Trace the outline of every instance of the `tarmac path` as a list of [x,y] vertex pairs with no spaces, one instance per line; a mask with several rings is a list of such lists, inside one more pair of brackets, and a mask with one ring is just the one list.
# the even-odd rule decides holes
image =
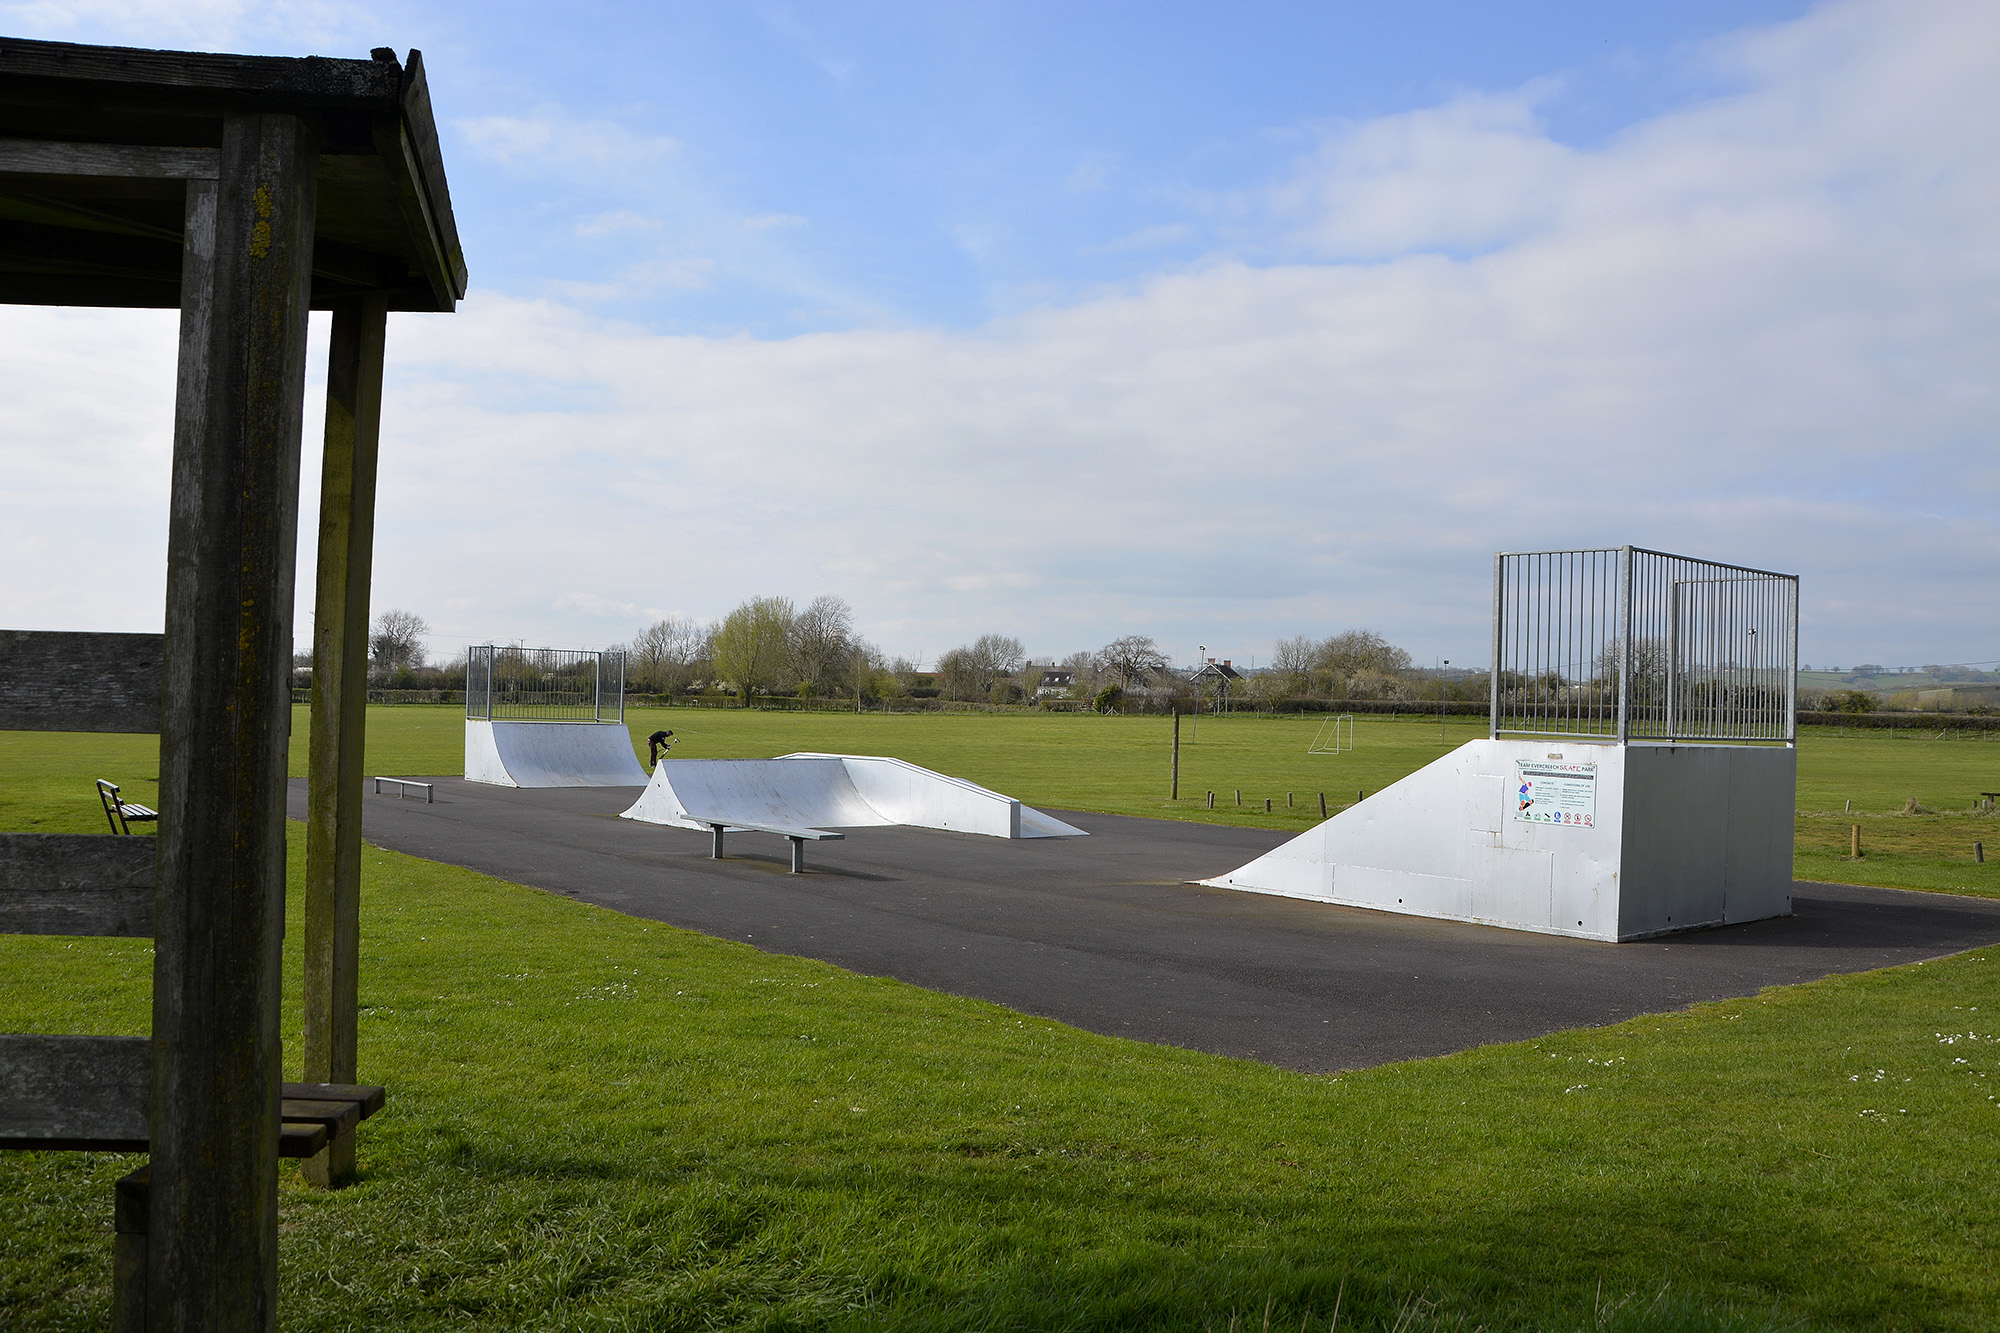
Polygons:
[[[1287,835],[1264,830],[1051,810],[1093,836],[1015,841],[904,827],[850,829],[844,841],[809,845],[806,875],[789,875],[789,844],[771,835],[730,834],[727,860],[710,861],[708,834],[617,819],[641,788],[509,789],[436,777],[436,803],[371,794],[365,798],[364,835],[372,843],[696,931],[1000,1004],[1106,1034],[1236,1056],[1305,1071],[1333,1071],[1443,1053],[1754,993],[1760,988],[1928,959],[2000,941],[2000,900],[1801,882],[1794,891],[1795,916],[1622,945],[1569,939],[1198,886],[1187,881],[1220,874],[1279,844]],[[291,815],[304,818],[304,781],[292,781]]]

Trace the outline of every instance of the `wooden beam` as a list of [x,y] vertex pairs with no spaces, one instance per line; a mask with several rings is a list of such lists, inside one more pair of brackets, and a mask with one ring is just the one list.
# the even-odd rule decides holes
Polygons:
[[212,148],[69,142],[0,137],[0,173],[167,179],[217,179],[219,154]]
[[403,67],[399,97],[407,139],[422,189],[434,239],[447,282],[444,292],[453,298],[463,298],[467,288],[468,275],[450,201],[421,52],[412,48]]
[[47,632],[0,630],[0,730],[151,733],[159,730],[163,638],[156,634]]
[[87,1149],[106,1151],[145,1151],[148,1143],[148,1101],[151,1085],[151,1041],[143,1037],[56,1036],[0,1034],[0,1148]]
[[286,863],[284,833],[298,480],[317,159],[309,128],[296,116],[236,110],[224,117],[218,182],[189,182],[168,560],[153,1034],[155,1048],[147,1312],[152,1329],[263,1332],[276,1321],[281,944]]
[[153,927],[156,841],[148,838],[90,834],[0,834],[0,934],[118,937],[151,937]]
[[[358,952],[361,840],[372,546],[387,307],[386,298],[372,297],[335,308],[331,333],[316,580],[304,918],[304,996],[303,1069],[308,1081],[353,1084],[357,1077]],[[355,1137],[338,1134],[325,1151],[302,1166],[307,1179],[330,1188],[353,1175]]]
[[205,91],[232,95],[244,106],[292,102],[331,103],[352,99],[387,100],[399,92],[398,67],[370,60],[258,56],[87,45],[9,38],[0,49],[0,78],[93,84],[97,102],[120,107],[134,104],[166,114],[183,109],[189,99],[173,97],[172,90]]

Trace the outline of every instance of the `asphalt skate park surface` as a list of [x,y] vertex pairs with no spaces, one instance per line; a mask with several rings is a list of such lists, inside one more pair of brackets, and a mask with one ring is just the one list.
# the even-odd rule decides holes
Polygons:
[[[2000,941],[2000,901],[1800,881],[1793,916],[1626,944],[1576,940],[1198,886],[1187,881],[1227,872],[1289,836],[1256,829],[1050,810],[1092,836],[1013,841],[909,827],[847,829],[845,840],[807,845],[807,874],[788,874],[790,844],[770,834],[729,834],[724,861],[710,860],[708,833],[618,819],[641,788],[509,789],[438,777],[434,804],[371,791],[364,799],[364,838],[382,847],[468,868],[640,917],[1014,1008],[1101,1033],[1323,1072],[1433,1055],[1753,993],[1762,987],[1924,960]],[[291,816],[305,817],[304,782],[290,788]]]

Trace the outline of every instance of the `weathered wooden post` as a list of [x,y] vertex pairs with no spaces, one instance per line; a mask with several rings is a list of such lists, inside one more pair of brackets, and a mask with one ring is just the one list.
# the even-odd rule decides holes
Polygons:
[[[307,1082],[357,1083],[358,938],[370,583],[387,301],[377,294],[340,302],[333,311],[329,357],[317,566],[304,915],[303,1068]],[[301,1168],[311,1181],[330,1188],[352,1177],[355,1135],[340,1135]]]
[[277,1171],[281,1064],[279,991],[285,884],[285,800],[297,490],[318,155],[307,128],[293,115],[230,111],[223,118],[218,180],[188,182],[164,651],[153,1014],[153,1081],[147,1315],[153,1329],[265,1330],[276,1321]]
[[301,419],[308,306],[336,310],[327,490],[337,532],[323,534],[326,627],[319,707],[332,709],[314,757],[313,790],[331,794],[314,861],[327,892],[309,906],[309,1062],[352,1077],[355,896],[359,841],[360,690],[383,322],[387,309],[451,311],[466,284],[420,56],[381,48],[362,61],[147,51],[8,39],[0,48],[0,202],[33,201],[35,224],[0,229],[0,300],[30,304],[170,308],[181,310],[164,636],[0,633],[0,727],[161,733],[159,836],[0,834],[0,931],[155,938],[153,1033],[148,1037],[0,1033],[0,1149],[150,1152],[153,1160],[116,1187],[113,1316],[119,1329],[264,1330],[276,1326],[276,1181],[280,1154],[308,1160],[383,1105],[382,1088],[281,1082],[279,962],[284,918],[286,785]]

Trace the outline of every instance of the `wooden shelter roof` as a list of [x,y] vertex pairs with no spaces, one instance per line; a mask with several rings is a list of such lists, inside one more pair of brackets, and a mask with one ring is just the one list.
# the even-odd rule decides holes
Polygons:
[[201,174],[222,143],[222,117],[230,111],[282,112],[299,116],[311,127],[320,148],[311,298],[316,309],[345,297],[382,292],[393,310],[450,311],[466,290],[466,269],[454,221],[419,51],[402,63],[386,47],[361,60],[173,52],[0,38],[0,303],[173,308],[180,305],[184,179]]

